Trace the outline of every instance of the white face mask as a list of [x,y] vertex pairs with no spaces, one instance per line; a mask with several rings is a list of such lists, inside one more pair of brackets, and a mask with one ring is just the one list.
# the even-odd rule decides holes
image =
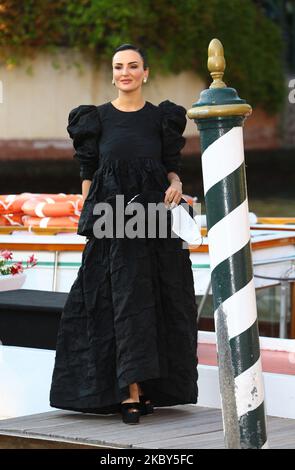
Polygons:
[[202,237],[201,233],[200,228],[197,222],[197,214],[194,215],[189,212],[195,213],[192,207],[188,207],[188,202],[184,206],[181,201],[178,205],[171,210],[172,216],[172,231],[182,239],[191,245],[201,246],[202,242]]

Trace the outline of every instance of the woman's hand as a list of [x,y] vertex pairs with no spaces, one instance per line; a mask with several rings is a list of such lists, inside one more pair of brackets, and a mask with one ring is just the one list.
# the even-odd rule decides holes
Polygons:
[[88,180],[86,179],[82,181],[82,195],[83,205],[84,203],[86,198],[87,198],[92,181],[93,180]]
[[178,205],[182,197],[182,183],[178,180],[172,180],[172,181],[165,193],[165,197],[164,201],[166,208],[170,203],[170,208],[172,209],[177,205]]

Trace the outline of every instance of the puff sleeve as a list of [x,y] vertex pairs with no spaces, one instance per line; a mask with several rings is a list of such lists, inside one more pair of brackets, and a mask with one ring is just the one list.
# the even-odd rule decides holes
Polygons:
[[79,161],[80,171],[80,181],[87,179],[91,180],[96,169],[97,171],[99,159],[99,139],[101,132],[101,126],[98,111],[96,105],[80,105],[69,112],[67,131],[73,141],[73,145],[76,152],[72,157]]
[[172,171],[178,174],[182,166],[181,161],[181,149],[184,147],[186,140],[182,135],[185,129],[187,120],[186,119],[186,109],[182,106],[175,104],[169,100],[165,100],[158,105],[161,111],[162,143],[162,161],[168,173]]

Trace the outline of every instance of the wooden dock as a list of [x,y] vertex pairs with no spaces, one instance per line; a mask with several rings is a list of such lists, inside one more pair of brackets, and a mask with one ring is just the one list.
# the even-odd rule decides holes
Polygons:
[[[80,413],[61,410],[15,418],[0,420],[0,449],[16,448],[53,449],[69,448],[140,449],[220,449],[224,448],[223,428],[221,411],[217,409],[207,408],[191,405],[183,405],[171,407],[156,408],[154,414],[142,417],[139,425],[129,425],[122,423],[120,414],[106,415],[97,415]],[[270,449],[295,449],[295,420],[267,416],[268,441]]]

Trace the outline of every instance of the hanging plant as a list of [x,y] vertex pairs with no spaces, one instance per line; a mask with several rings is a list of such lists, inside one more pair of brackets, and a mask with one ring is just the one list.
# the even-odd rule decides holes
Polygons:
[[[84,59],[89,57],[96,66],[104,62],[110,65],[110,58],[115,48],[123,43],[130,42],[139,45],[147,50],[152,73],[162,74],[195,71],[209,84],[210,77],[207,68],[207,51],[210,40],[216,36],[223,43],[227,65],[225,73],[225,82],[238,90],[240,96],[246,99],[251,105],[264,107],[268,112],[276,112],[281,109],[286,93],[286,86],[284,81],[283,42],[281,30],[275,22],[265,16],[262,9],[253,1],[221,0],[129,0],[41,0],[37,1],[2,0],[0,7],[0,43],[2,63],[11,69],[21,64],[25,58],[34,58],[41,52],[46,52],[52,56],[52,66],[59,69],[66,64],[65,54],[60,61],[59,53],[67,50],[82,53]],[[82,64],[74,57],[71,64],[66,65],[81,68]],[[32,68],[29,64],[27,72],[32,74]]]

